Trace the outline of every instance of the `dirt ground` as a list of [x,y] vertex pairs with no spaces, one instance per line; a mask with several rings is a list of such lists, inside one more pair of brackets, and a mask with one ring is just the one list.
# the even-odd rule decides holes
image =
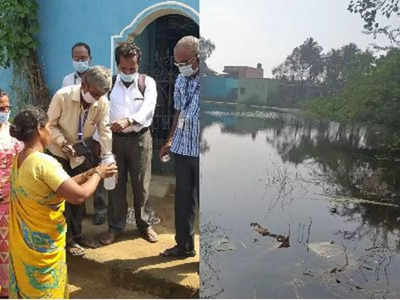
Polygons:
[[[198,229],[196,236],[196,245],[197,257],[180,260],[173,260],[162,257],[158,255],[167,248],[174,246],[174,195],[175,187],[173,179],[169,177],[153,176],[150,199],[155,210],[161,219],[161,223],[153,227],[159,235],[159,242],[152,244],[145,241],[138,234],[134,224],[129,224],[124,233],[115,243],[95,249],[87,249],[85,256],[81,257],[67,256],[70,292],[70,298],[170,298],[183,298],[197,297],[200,283],[199,276],[199,240]],[[101,233],[107,230],[107,224],[98,226],[92,225],[90,215],[84,220],[83,227],[85,236],[96,240]],[[88,207],[89,213],[92,208]]]

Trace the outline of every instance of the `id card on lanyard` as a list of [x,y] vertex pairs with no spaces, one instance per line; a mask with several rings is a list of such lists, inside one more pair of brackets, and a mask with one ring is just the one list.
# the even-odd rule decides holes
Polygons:
[[178,119],[177,128],[182,129],[184,128],[185,120],[185,115],[186,111],[191,103],[194,94],[193,92],[192,98],[191,96],[189,100],[189,91],[191,79],[188,79],[186,82],[185,87],[185,91],[184,98],[186,101],[183,108],[180,113]]
[[83,112],[83,119],[82,116],[82,112],[80,113],[78,125],[78,130],[77,137],[79,142],[82,142],[83,140],[83,131],[84,125],[87,119],[89,111],[89,109],[88,109]]
[[185,116],[183,111],[181,111],[178,118],[177,128],[182,129],[183,129],[185,120]]

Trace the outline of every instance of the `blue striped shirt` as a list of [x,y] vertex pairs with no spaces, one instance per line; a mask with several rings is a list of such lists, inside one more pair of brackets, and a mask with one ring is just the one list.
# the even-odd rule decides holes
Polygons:
[[183,128],[176,128],[172,139],[171,152],[173,153],[187,156],[198,157],[200,148],[199,143],[200,124],[199,119],[200,101],[200,78],[198,73],[193,77],[185,77],[179,73],[175,83],[174,98],[174,106],[175,110],[180,111],[184,118],[184,123]]

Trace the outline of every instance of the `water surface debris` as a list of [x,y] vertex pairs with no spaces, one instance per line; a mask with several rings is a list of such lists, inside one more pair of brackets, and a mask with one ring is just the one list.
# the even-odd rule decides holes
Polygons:
[[[344,255],[344,249],[342,246],[328,242],[316,242],[314,243],[310,243],[307,245],[310,250],[315,253],[322,257],[329,258],[333,257],[342,256]],[[331,270],[331,274],[332,273],[337,271],[336,267],[335,269]]]
[[386,206],[400,208],[400,205],[394,203],[369,200],[357,198],[349,197],[334,197],[323,195],[322,196],[326,198],[327,198],[327,200],[339,203],[347,203],[345,202],[360,204],[369,204],[373,205]]
[[231,251],[236,250],[236,248],[227,237],[225,237],[219,240],[215,241],[214,245],[214,249],[219,252]]
[[270,233],[268,229],[255,222],[254,223],[250,223],[250,226],[253,227],[253,230],[264,236],[268,236]]
[[277,239],[275,240],[281,243],[277,248],[289,248],[290,246],[290,227],[289,230],[289,234],[286,236],[279,234],[275,234],[271,232],[266,228],[255,222],[254,223],[250,223],[250,226],[254,228],[252,229],[263,236],[267,236]]

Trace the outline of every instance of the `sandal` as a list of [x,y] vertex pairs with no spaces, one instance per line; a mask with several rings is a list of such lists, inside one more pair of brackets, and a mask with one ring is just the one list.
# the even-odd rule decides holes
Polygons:
[[158,236],[156,232],[150,227],[145,228],[147,229],[141,230],[140,229],[140,233],[144,239],[148,241],[148,242],[155,243],[158,241]]
[[116,239],[119,234],[118,234],[111,232],[106,232],[100,237],[99,242],[104,245],[108,245],[113,243]]
[[96,248],[100,247],[101,245],[100,243],[94,240],[82,238],[82,239],[79,240],[79,244],[84,247],[87,248],[95,249]]
[[82,246],[77,243],[73,241],[67,245],[66,249],[70,255],[78,257],[81,256],[83,256],[85,254],[85,250]]

